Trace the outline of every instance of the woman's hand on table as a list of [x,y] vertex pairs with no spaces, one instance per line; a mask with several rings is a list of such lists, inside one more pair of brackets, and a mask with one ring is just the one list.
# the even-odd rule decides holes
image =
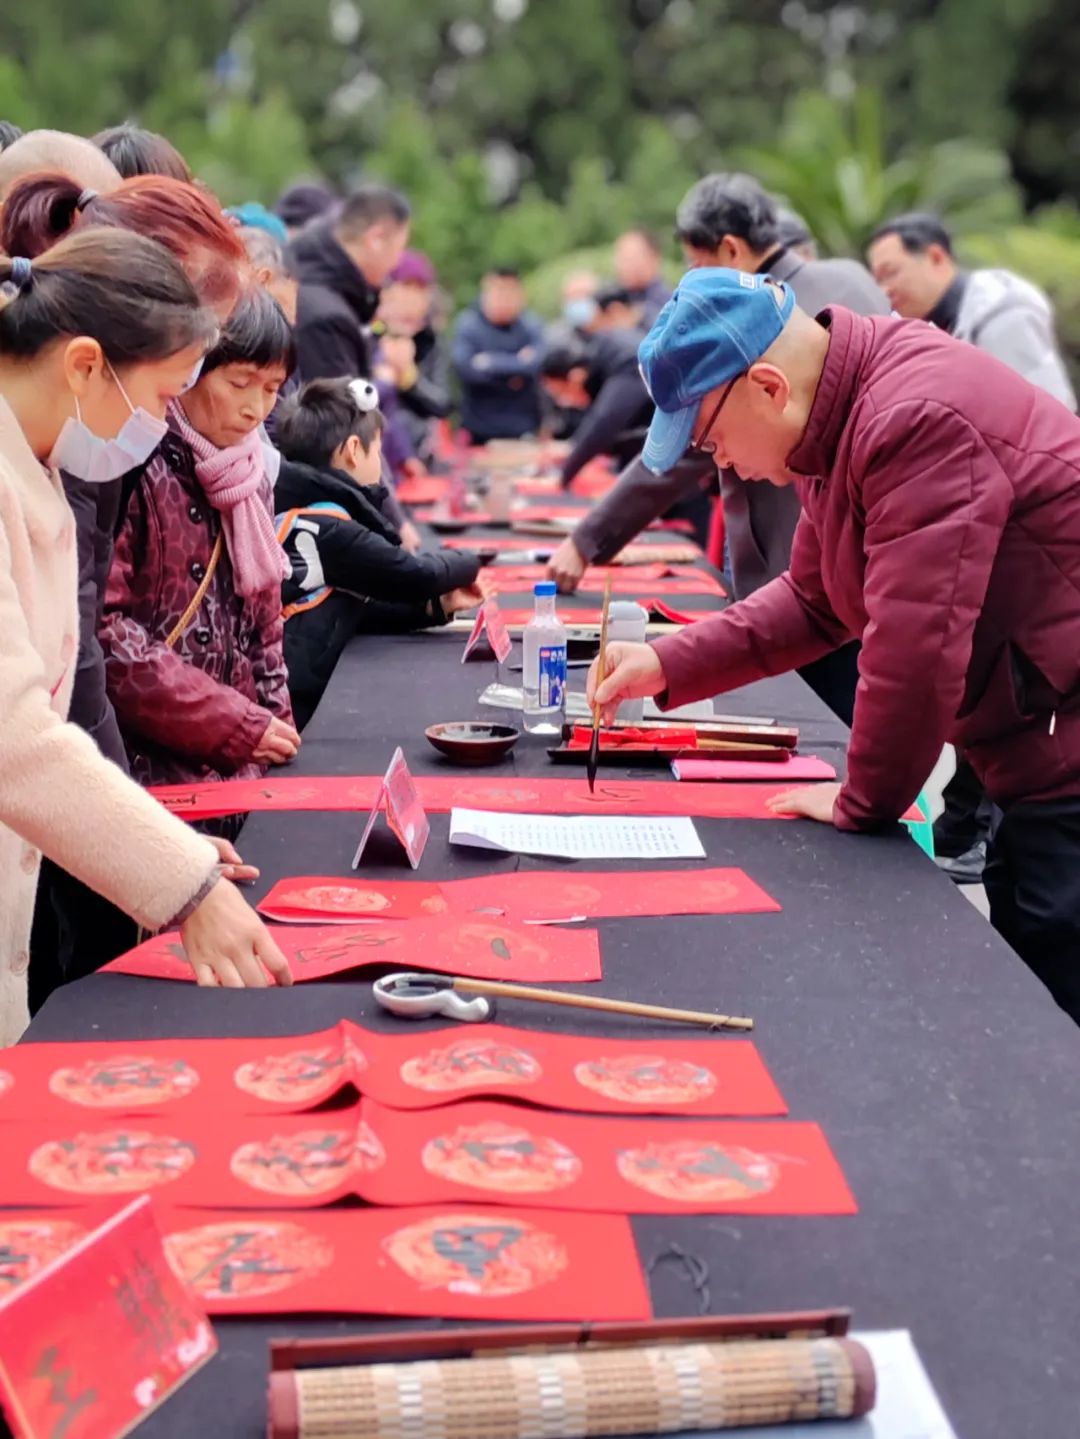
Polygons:
[[258,916],[228,879],[218,880],[202,902],[179,928],[185,951],[199,985],[236,988],[268,987],[271,981],[279,985],[289,985],[293,983],[287,960]]
[[217,850],[221,864],[223,877],[236,883],[253,881],[259,879],[260,873],[257,867],[246,864],[232,843],[222,837],[206,836]]
[[547,575],[555,581],[559,593],[573,594],[581,584],[587,566],[586,561],[571,538],[567,537],[547,562]]
[[829,824],[834,823],[835,804],[841,788],[841,784],[829,782],[804,786],[783,792],[767,801],[767,807],[774,813],[791,815]]
[[591,664],[587,679],[587,696],[590,707],[598,703],[602,710],[602,724],[609,725],[614,720],[619,704],[625,700],[655,696],[667,688],[667,682],[660,659],[653,647],[644,643],[614,642],[607,646],[605,658],[605,677],[599,675],[599,657]]
[[290,724],[274,716],[268,725],[253,754],[253,759],[260,762],[274,764],[284,764],[295,758],[301,745],[301,738],[297,730]]

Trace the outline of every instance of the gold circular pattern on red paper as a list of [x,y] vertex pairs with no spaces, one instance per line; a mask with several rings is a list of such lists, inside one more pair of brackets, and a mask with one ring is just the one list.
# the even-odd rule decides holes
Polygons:
[[575,1066],[574,1076],[581,1085],[610,1099],[639,1106],[654,1104],[690,1104],[711,1096],[717,1088],[716,1075],[703,1066],[646,1053],[621,1056],[604,1056],[592,1061],[583,1061]]
[[13,1076],[7,1071],[0,1070],[0,1096],[2,1096],[13,1088],[15,1081]]
[[268,1102],[300,1104],[327,1097],[351,1078],[353,1073],[367,1065],[360,1048],[350,1045],[347,1052],[339,1045],[324,1045],[305,1048],[266,1056],[239,1066],[234,1073],[234,1083],[243,1091]]
[[82,1065],[57,1069],[49,1079],[49,1088],[52,1093],[74,1104],[94,1108],[140,1107],[163,1104],[188,1096],[199,1085],[199,1075],[193,1067],[182,1059],[166,1060],[146,1056],[121,1054],[88,1061]]
[[87,1231],[84,1225],[65,1220],[12,1219],[0,1223],[0,1298],[34,1275],[42,1268],[64,1253],[85,1237]]
[[285,1290],[317,1276],[334,1262],[335,1251],[330,1241],[294,1222],[245,1221],[241,1215],[235,1221],[212,1224],[167,1235],[164,1247],[174,1270],[206,1300],[250,1299]]
[[359,1135],[355,1129],[309,1129],[244,1144],[235,1151],[230,1162],[231,1171],[237,1179],[262,1192],[288,1197],[317,1196],[340,1189],[355,1174],[380,1167],[385,1161],[385,1154],[379,1141],[366,1123],[361,1123]]
[[292,907],[352,915],[378,913],[391,907],[391,900],[380,891],[359,889],[345,885],[335,886],[326,885],[285,892],[278,895],[278,903]]
[[490,1040],[473,1038],[465,1039],[431,1050],[426,1054],[406,1061],[401,1067],[401,1079],[411,1086],[432,1092],[487,1088],[493,1086],[520,1086],[534,1083],[540,1079],[542,1071],[538,1061],[526,1051]]
[[535,1135],[523,1127],[495,1121],[459,1127],[454,1131],[428,1140],[420,1157],[426,1170],[446,1179],[470,1187],[518,1194],[552,1192],[575,1182],[582,1173],[582,1161],[565,1145],[548,1137]]
[[522,1293],[554,1281],[568,1268],[569,1258],[564,1245],[556,1237],[527,1222],[494,1209],[485,1215],[453,1213],[430,1218],[395,1232],[382,1240],[384,1250],[422,1289],[443,1289],[453,1293],[492,1298]]
[[533,968],[543,968],[550,963],[550,950],[541,938],[491,922],[465,920],[447,932],[445,938],[448,955],[466,961],[490,958]]
[[33,1176],[53,1188],[76,1193],[102,1194],[139,1192],[173,1182],[189,1170],[198,1156],[194,1145],[175,1137],[125,1129],[78,1133],[70,1138],[47,1141],[32,1152],[27,1167]]
[[638,1187],[661,1197],[691,1203],[741,1201],[758,1197],[772,1190],[780,1179],[780,1166],[770,1158],[742,1146],[677,1141],[664,1144],[647,1144],[638,1149],[620,1151],[617,1156],[618,1169],[623,1178]]

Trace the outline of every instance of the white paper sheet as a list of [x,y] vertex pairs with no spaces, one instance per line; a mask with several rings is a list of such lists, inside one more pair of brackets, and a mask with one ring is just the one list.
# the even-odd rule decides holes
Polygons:
[[705,852],[692,821],[688,817],[575,816],[502,813],[456,808],[451,811],[450,842],[493,850],[578,859],[630,859],[705,858]]

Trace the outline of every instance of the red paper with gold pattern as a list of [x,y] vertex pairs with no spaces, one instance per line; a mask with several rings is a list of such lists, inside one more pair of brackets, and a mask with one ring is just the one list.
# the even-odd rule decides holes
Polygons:
[[[146,1124],[163,1114],[184,1121],[206,1115],[296,1113],[322,1104],[347,1086],[393,1108],[421,1109],[488,1095],[564,1110],[619,1114],[782,1115],[787,1110],[752,1041],[735,1037],[604,1039],[483,1024],[422,1031],[409,1026],[378,1033],[344,1020],[332,1029],[307,1035],[21,1045],[4,1055],[11,1082],[0,1100],[0,1120],[51,1119],[50,1131],[40,1142],[53,1144],[85,1132],[145,1132]],[[182,1146],[188,1134],[182,1125],[167,1153],[128,1142],[96,1157],[49,1149],[36,1162],[46,1181],[114,1169],[98,1186],[105,1191],[124,1182],[125,1171],[156,1174],[155,1183],[171,1185],[195,1163]]]
[[[404,969],[425,969],[465,976],[543,983],[596,981],[602,974],[597,931],[526,928],[485,916],[363,923],[344,915],[337,923],[308,926],[291,922],[274,933],[275,941],[287,957],[294,981],[315,980],[386,965]],[[194,973],[187,959],[178,933],[156,936],[104,967],[107,971],[194,983]],[[297,912],[290,904],[275,917],[291,921]],[[331,887],[335,896],[349,881]],[[326,893],[326,885],[318,882],[315,892]],[[370,895],[376,891],[360,888],[355,892]],[[303,894],[302,881],[293,894]],[[412,888],[429,888],[420,882]]]

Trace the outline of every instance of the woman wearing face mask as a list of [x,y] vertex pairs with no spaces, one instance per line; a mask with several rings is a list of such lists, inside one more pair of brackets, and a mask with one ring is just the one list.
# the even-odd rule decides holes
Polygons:
[[215,327],[177,263],[162,247],[129,233],[95,230],[63,241],[38,260],[0,258],[0,280],[15,292],[0,302],[0,711],[5,717],[0,733],[0,1042],[12,1042],[26,1025],[27,946],[41,852],[151,929],[178,925],[199,983],[238,987],[290,981],[286,962],[260,922],[229,882],[220,877],[217,849],[150,799],[65,718],[72,688],[77,648],[75,525],[57,474],[60,467],[83,473],[120,470],[144,459],[161,438],[163,410],[189,377]]
[[[259,286],[244,295],[203,365],[198,381],[168,407],[168,434],[131,493],[109,576],[101,638],[106,657],[106,679],[135,778],[146,784],[257,777],[294,757],[301,741],[293,725],[282,648],[281,583],[288,569],[273,526],[272,480],[278,456],[261,437],[260,428],[294,364],[293,334],[278,304]],[[237,824],[218,826],[231,839]]]
[[[0,212],[0,253],[37,257],[65,234],[94,225],[108,225],[153,237],[176,256],[204,305],[212,309],[220,322],[227,319],[239,295],[246,258],[240,238],[214,197],[202,188],[158,175],[126,181],[107,194],[84,189],[63,174],[42,173],[28,176],[13,185]],[[79,571],[79,653],[68,718],[91,734],[105,755],[126,770],[126,752],[106,689],[104,656],[97,637],[102,618],[105,586],[112,558],[114,537],[127,488],[123,477],[96,475],[92,482],[62,472],[65,491],[75,517]],[[133,930],[127,917],[47,860],[41,870],[31,947],[30,1008],[33,1014],[58,984],[90,973],[131,946]],[[233,866],[229,877],[250,877],[250,872]],[[222,856],[239,859],[231,849]]]

